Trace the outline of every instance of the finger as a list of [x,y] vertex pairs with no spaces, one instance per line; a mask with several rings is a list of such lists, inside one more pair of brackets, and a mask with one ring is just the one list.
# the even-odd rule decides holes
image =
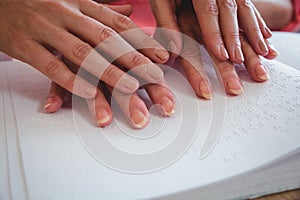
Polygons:
[[106,4],[102,5],[105,6],[114,11],[123,15],[129,16],[131,15],[133,11],[133,7],[130,5],[111,5]]
[[191,85],[197,96],[202,97],[206,99],[212,99],[212,88],[206,72],[202,62],[199,44],[192,38],[197,38],[197,33],[193,32],[193,27],[188,26],[184,26],[184,25],[185,24],[180,21],[180,25],[182,28],[182,30],[185,35],[183,38],[183,48],[182,53],[180,58],[180,62],[187,76],[188,80]]
[[203,36],[203,40],[206,46],[216,58],[222,61],[226,61],[229,57],[228,53],[225,47],[223,42],[219,25],[219,10],[217,5],[216,0],[193,0],[193,3],[194,7],[197,17]]
[[269,79],[269,75],[268,75],[267,71],[263,65],[260,58],[253,49],[245,37],[246,36],[241,36],[241,41],[243,50],[245,57],[245,66],[252,79],[259,82],[265,81]]
[[[82,67],[86,70],[112,87],[116,86],[119,90],[125,93],[131,93],[135,91],[139,86],[138,81],[110,63],[102,56],[94,50],[92,48],[88,43],[84,42],[78,38],[71,34],[65,31],[52,26],[49,26],[50,30],[52,30],[52,35],[51,39],[46,36],[42,33],[40,40],[50,45],[56,49],[60,52],[68,59],[75,64]],[[63,43],[59,41],[65,41]]]
[[220,61],[210,53],[212,59],[214,64],[215,64],[216,71],[220,80],[222,82],[226,92],[229,94],[234,95],[238,95],[242,93],[243,93],[243,91],[242,84],[240,80],[233,64],[233,63],[228,60],[229,61]]
[[127,94],[121,93],[117,90],[113,90],[110,86],[109,89],[117,103],[118,103],[119,107],[124,115],[128,122],[133,128],[140,129],[144,128],[149,122],[149,113],[147,108],[143,100],[135,93],[131,94]]
[[264,38],[268,39],[272,37],[272,33],[271,30],[270,30],[261,16],[259,12],[253,4],[252,4],[256,17],[258,21],[259,26]]
[[237,6],[235,0],[218,0],[219,14],[220,23],[221,27],[221,31],[225,44],[225,45],[230,57],[230,60],[234,63],[242,63],[244,60],[243,54],[239,37],[239,29],[237,15]]
[[180,53],[182,49],[182,37],[180,33],[180,28],[178,27],[177,20],[175,14],[176,6],[174,2],[174,0],[163,0],[165,1],[157,0],[150,0],[149,3],[150,1],[151,8],[157,23],[157,26],[161,28],[156,30],[154,38],[158,41],[175,57],[180,54]]
[[53,113],[59,110],[62,106],[64,102],[65,96],[67,92],[65,89],[53,82],[52,81],[49,93],[47,97],[47,99],[44,108],[47,113]]
[[[94,20],[92,20],[86,17],[82,17],[77,20],[77,26],[70,26],[69,28],[78,35],[81,35],[86,40],[93,44],[97,44],[97,50],[101,50],[110,57],[110,63],[116,60],[117,58],[117,62],[126,68],[130,70],[138,66],[142,65],[141,70],[137,70],[136,72],[138,76],[150,82],[159,82],[163,76],[162,70],[157,66],[152,63],[150,59],[146,57],[142,54],[137,51],[132,47],[119,35],[114,31],[100,23]],[[117,79],[112,79],[112,77],[107,78],[106,74],[110,75],[109,73],[105,73],[101,76],[99,76],[99,69],[93,73],[98,73],[98,77],[111,86],[115,86]],[[125,80],[130,78],[130,76],[112,66],[109,68],[113,68],[114,73],[118,74],[117,78],[120,78],[119,74],[124,76],[122,85],[123,85],[131,80]],[[132,80],[133,89],[138,89],[134,86],[138,86]],[[88,24],[89,29],[82,28]],[[102,62],[108,64],[106,60],[102,59]],[[85,52],[84,48],[80,47],[82,52]],[[90,53],[90,50],[86,49],[87,53]],[[137,33],[134,30],[133,34]],[[92,58],[91,56],[88,58]]]
[[144,86],[150,98],[155,105],[159,105],[160,110],[159,111],[165,116],[172,116],[175,112],[175,99],[171,91],[166,85],[160,84],[148,84]]
[[[102,5],[92,1],[82,1],[81,9],[82,13],[92,18],[97,20],[102,23],[106,26],[110,27],[118,33],[136,49],[140,50],[141,52],[152,60],[159,63],[164,63],[168,61],[169,55],[167,51],[156,41],[140,29],[127,17],[107,8]],[[89,26],[83,27],[83,29],[89,30]],[[73,21],[76,26],[77,20],[73,20]]]
[[112,111],[110,105],[107,100],[103,93],[102,89],[99,89],[95,98],[86,100],[89,110],[92,116],[96,121],[98,126],[100,127],[104,127],[109,125],[112,121],[113,117]]
[[240,26],[244,32],[253,48],[258,55],[260,55],[264,56],[268,54],[268,48],[264,40],[258,21],[256,17],[255,12],[251,3],[249,0],[244,0],[240,1],[237,1],[239,21],[240,22]]
[[96,88],[84,80],[80,77],[71,72],[64,63],[53,55],[46,49],[38,43],[33,41],[25,41],[20,48],[20,52],[26,52],[26,56],[19,56],[18,59],[22,60],[35,68],[48,77],[56,83],[70,92],[84,98],[93,98],[96,93]]
[[265,41],[268,47],[269,53],[265,56],[263,56],[267,59],[271,60],[276,58],[279,54],[277,50],[275,48],[270,42],[268,39],[265,39]]

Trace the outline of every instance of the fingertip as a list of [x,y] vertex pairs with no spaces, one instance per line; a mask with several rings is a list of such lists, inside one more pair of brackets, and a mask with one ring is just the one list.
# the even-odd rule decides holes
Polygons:
[[158,83],[162,81],[164,77],[164,73],[161,68],[156,65],[152,64],[146,66],[145,71],[148,76],[148,81],[150,81],[152,83]]
[[44,110],[48,113],[53,113],[57,111],[62,107],[63,101],[64,100],[60,100],[54,97],[49,97],[46,102],[44,106]]
[[236,47],[234,51],[234,59],[231,61],[234,63],[240,64],[244,62],[244,57],[241,47]]
[[148,113],[144,113],[143,111],[136,109],[130,112],[130,116],[133,127],[137,129],[141,129],[145,127],[146,127],[146,126],[149,122],[149,117]]
[[258,55],[264,56],[268,55],[269,51],[267,44],[262,40],[261,40],[258,42],[259,52],[256,52],[260,54]]
[[235,95],[239,95],[243,93],[243,88],[239,80],[235,79],[236,78],[233,78],[229,79],[226,83],[226,89],[228,93],[228,94]]
[[265,27],[263,31],[263,36],[267,39],[271,38],[272,36],[273,35],[271,30],[267,27]]
[[266,69],[265,68],[262,64],[258,64],[255,69],[255,74],[258,79],[257,81],[262,82],[267,81],[269,78],[270,80],[270,78]]
[[275,49],[273,45],[269,44],[268,46],[269,48],[269,52],[266,57],[266,58],[270,59],[274,59],[280,55],[278,51]]
[[161,63],[161,64],[165,63],[169,60],[170,56],[170,55],[167,50],[163,49],[156,49],[154,55],[155,53],[155,55],[157,59],[155,60],[157,63]]
[[165,96],[166,97],[162,97],[159,103],[160,104],[161,112],[164,115],[168,117],[172,116],[173,115],[174,115],[176,107],[174,100],[169,97]]
[[207,100],[211,100],[213,98],[211,86],[209,83],[201,82],[200,82],[198,86],[198,92],[196,89],[196,92],[198,96]]
[[104,108],[100,108],[96,110],[96,115],[97,125],[100,127],[105,127],[109,125],[111,123],[112,119],[112,113],[106,109]]

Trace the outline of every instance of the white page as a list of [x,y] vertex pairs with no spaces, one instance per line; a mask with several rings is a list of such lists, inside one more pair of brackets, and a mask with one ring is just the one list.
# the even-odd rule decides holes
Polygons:
[[[49,81],[24,64],[15,61],[1,63],[1,73],[8,77],[13,106],[16,113],[16,121],[25,174],[26,184],[23,188],[31,199],[101,199],[135,199],[156,197],[201,186],[235,176],[264,165],[299,148],[300,144],[299,126],[300,122],[300,75],[298,71],[276,62],[267,62],[272,79],[265,83],[254,83],[243,75],[245,93],[238,97],[230,97],[225,95],[217,84],[215,97],[213,101],[200,100],[194,97],[192,90],[186,86],[174,85],[174,92],[182,101],[174,117],[165,120],[163,126],[158,135],[164,140],[171,140],[175,137],[172,132],[176,131],[181,116],[188,121],[199,123],[197,127],[191,124],[197,132],[196,138],[186,153],[180,152],[183,156],[164,168],[154,172],[137,174],[125,173],[108,167],[106,162],[99,162],[97,152],[101,148],[99,139],[103,132],[111,142],[128,151],[141,151],[146,149],[146,153],[151,150],[151,144],[156,144],[158,149],[164,148],[163,144],[169,144],[170,141],[149,140],[148,144],[143,140],[121,134],[117,125],[127,131],[121,117],[108,128],[100,129],[94,126],[88,114],[83,102],[78,104],[75,111],[63,109],[54,114],[44,114],[43,106],[49,87]],[[201,152],[201,146],[210,127],[221,127],[221,137],[215,148],[204,159],[200,156]],[[148,128],[136,134],[147,134],[153,130],[158,130],[155,120]],[[174,84],[181,82],[166,73],[167,78]],[[223,116],[226,116],[224,126],[219,126]],[[226,113],[218,112],[222,108],[226,108]],[[182,131],[189,133],[189,127]],[[84,141],[91,141],[88,146]],[[211,75],[216,84],[216,78]],[[99,143],[99,149],[94,145]],[[164,155],[157,160],[163,160]],[[134,167],[134,163],[127,163]]]

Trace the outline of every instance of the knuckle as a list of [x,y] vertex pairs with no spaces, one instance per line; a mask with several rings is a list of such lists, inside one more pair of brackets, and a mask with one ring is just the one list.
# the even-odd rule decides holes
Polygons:
[[99,37],[101,41],[104,41],[116,35],[116,32],[115,32],[111,29],[107,27],[103,28],[99,31],[98,37]]
[[63,70],[64,66],[63,64],[58,61],[52,61],[50,62],[49,62],[45,69],[48,76],[51,78],[55,76],[61,72]]
[[254,27],[253,25],[250,29],[249,27],[249,32],[254,33],[260,35],[261,31],[259,26],[254,25]]
[[139,53],[130,53],[129,58],[128,58],[131,64],[135,66],[141,65],[142,64],[146,64],[147,62],[146,58],[141,54]]
[[182,59],[183,59],[189,62],[192,59],[197,58],[201,58],[201,54],[199,50],[195,48],[183,48],[182,53],[182,57],[181,55]]
[[219,10],[217,4],[213,1],[209,0],[211,1],[205,1],[204,6],[204,12],[208,14],[217,16],[219,14]]
[[152,38],[149,36],[145,36],[141,41],[139,45],[139,46],[141,49],[146,47],[150,47],[152,42]]
[[75,85],[76,77],[75,73],[74,75],[72,75],[66,80],[65,84],[64,84],[67,89],[72,90],[73,90],[73,89]]
[[237,10],[237,6],[235,0],[222,0],[221,5],[222,7],[225,11],[234,12],[234,14]]
[[212,32],[208,31],[203,31],[203,38],[206,44],[208,45],[212,45],[221,44],[222,42],[222,36],[220,30],[216,29],[218,30],[210,31]]
[[118,31],[122,31],[130,29],[132,27],[133,23],[127,16],[121,15],[119,14],[113,17],[113,22],[115,26]]
[[224,75],[225,74],[230,73],[234,71],[234,66],[231,64],[227,62],[223,62],[225,63],[221,63],[218,65],[218,69],[220,73]]
[[86,57],[92,50],[90,46],[88,44],[84,43],[77,43],[79,44],[75,44],[72,50],[73,55],[78,58],[82,59]]
[[229,32],[225,34],[224,35],[223,37],[227,39],[238,40],[239,40],[240,36],[238,32],[234,31],[233,32]]
[[[116,80],[118,77],[117,68],[116,68],[112,66],[111,66],[107,68],[104,72],[103,76],[107,78],[109,80]],[[99,78],[102,79],[102,77]]]

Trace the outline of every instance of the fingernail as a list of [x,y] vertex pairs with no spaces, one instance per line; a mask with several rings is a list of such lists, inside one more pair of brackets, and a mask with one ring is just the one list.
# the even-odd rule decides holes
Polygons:
[[266,70],[263,65],[260,64],[256,67],[255,72],[258,78],[265,81],[269,79],[270,79],[270,78]]
[[174,41],[172,40],[171,40],[168,45],[168,50],[172,53],[177,54],[178,52],[177,51],[177,47]]
[[266,26],[265,30],[268,35],[269,38],[270,36],[271,38],[272,34],[271,30],[267,27]]
[[244,57],[242,52],[241,47],[240,48],[239,46],[235,48],[235,58],[240,61],[243,62],[244,61]]
[[131,118],[133,123],[134,123],[135,128],[140,129],[144,127],[145,127],[148,122],[148,117],[142,112],[138,110],[135,110],[131,112],[130,115]]
[[269,44],[269,49],[270,47],[272,56],[276,57],[280,55],[278,51],[277,51],[273,45]]
[[267,53],[268,52],[268,48],[265,43],[265,41],[264,43],[261,39],[259,42],[259,46],[262,51]]
[[139,82],[134,78],[130,76],[125,76],[127,77],[122,78],[122,82],[120,88],[121,91],[125,93],[132,93],[136,91],[139,87]]
[[160,101],[160,103],[159,103],[161,106],[163,114],[169,117],[170,116],[174,115],[175,111],[175,104],[171,99],[167,97],[163,97]]
[[199,87],[200,92],[201,96],[202,97],[208,100],[211,100],[212,98],[212,90],[211,92],[210,87],[203,83],[201,83]]
[[213,98],[211,93],[207,93],[203,92],[201,94],[202,97],[208,100],[211,100]]
[[166,50],[160,49],[156,49],[155,55],[160,59],[160,60],[165,62],[169,60],[169,54]]
[[46,110],[53,104],[54,100],[52,97],[49,97],[46,102],[44,108]]
[[110,120],[110,116],[109,114],[105,109],[101,108],[95,111],[98,113],[96,114],[97,118],[97,122],[100,127],[106,126],[107,124]]
[[243,89],[240,83],[237,79],[229,79],[231,80],[227,81],[227,88],[232,94],[237,95],[238,95],[243,93]]
[[148,65],[146,68],[147,75],[148,74],[149,74],[153,80],[157,81],[161,79],[164,75],[163,71],[157,66],[153,64],[152,65]]
[[229,58],[228,52],[227,51],[223,45],[220,45],[220,51],[222,56],[227,59]]

